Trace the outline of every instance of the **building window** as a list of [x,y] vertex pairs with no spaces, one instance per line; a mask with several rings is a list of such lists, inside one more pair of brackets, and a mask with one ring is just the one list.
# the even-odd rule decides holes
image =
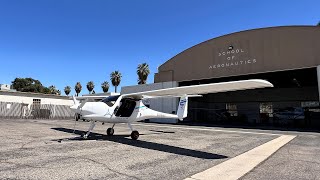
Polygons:
[[41,104],[41,99],[33,99],[33,104]]
[[271,102],[268,102],[264,103],[260,103],[260,114],[268,114],[270,118],[271,116],[272,118],[273,112],[273,106]]
[[307,102],[301,102],[301,107],[306,108],[315,107],[319,107],[319,102],[317,101],[311,101]]
[[233,103],[227,103],[226,105],[226,109],[227,111],[230,115],[231,116],[238,116],[237,107],[237,105]]
[[35,106],[39,106],[40,108],[41,103],[41,99],[33,99],[33,105]]

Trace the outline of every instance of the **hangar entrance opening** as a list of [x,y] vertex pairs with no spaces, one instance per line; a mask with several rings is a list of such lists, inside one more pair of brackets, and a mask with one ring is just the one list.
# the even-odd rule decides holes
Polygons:
[[186,86],[191,85],[213,83],[231,81],[250,79],[264,79],[269,81],[274,84],[274,88],[257,89],[213,94],[208,94],[201,98],[190,98],[189,105],[188,117],[185,121],[194,122],[200,122],[216,124],[229,124],[233,125],[250,124],[255,124],[271,126],[294,127],[320,127],[320,117],[319,98],[317,76],[317,72],[316,68],[303,69],[256,74],[231,77],[209,79],[190,81],[180,82],[178,86]]

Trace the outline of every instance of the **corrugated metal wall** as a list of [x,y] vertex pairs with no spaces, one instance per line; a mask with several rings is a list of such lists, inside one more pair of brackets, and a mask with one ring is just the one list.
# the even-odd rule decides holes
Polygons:
[[6,102],[0,102],[0,118],[15,118],[36,119],[67,119],[74,118],[74,112],[72,112],[69,106],[63,105],[53,105],[49,104],[29,105],[20,103]]

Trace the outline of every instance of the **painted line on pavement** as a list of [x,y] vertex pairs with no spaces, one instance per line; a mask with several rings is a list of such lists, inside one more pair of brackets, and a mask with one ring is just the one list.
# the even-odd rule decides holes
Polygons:
[[210,179],[219,180],[234,180],[238,179],[243,176],[249,172],[254,168],[264,161],[278,150],[283,146],[292,140],[297,136],[289,135],[283,135],[279,137],[257,147],[251,150],[237,156],[231,159],[221,163],[217,165],[202,172],[196,174],[184,180],[206,180]]
[[263,135],[280,136],[284,134],[267,133],[259,132],[242,131],[230,130],[226,130],[210,128],[204,128],[198,127],[200,128],[192,127],[171,126],[159,125],[142,124],[133,124],[136,126],[142,126],[159,127],[169,128],[178,129],[195,130],[200,130],[209,131],[220,132],[235,133],[250,134]]

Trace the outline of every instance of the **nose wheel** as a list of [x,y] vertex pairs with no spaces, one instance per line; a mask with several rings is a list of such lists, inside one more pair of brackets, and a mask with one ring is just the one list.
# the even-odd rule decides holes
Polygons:
[[133,140],[137,140],[139,137],[139,132],[137,131],[132,131],[131,136],[131,137]]
[[110,136],[114,134],[114,129],[112,128],[108,128],[106,132],[108,133],[106,134]]
[[87,138],[88,140],[88,136],[90,136],[85,133],[84,132],[81,136],[82,138],[86,140]]

